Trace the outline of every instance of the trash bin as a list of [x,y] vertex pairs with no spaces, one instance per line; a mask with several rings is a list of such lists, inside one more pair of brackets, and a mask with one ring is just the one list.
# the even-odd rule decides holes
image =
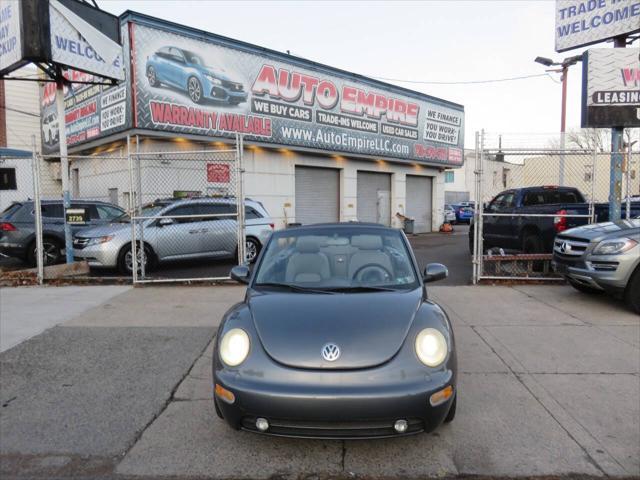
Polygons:
[[414,219],[406,217],[404,219],[404,232],[407,234],[413,234],[414,232]]

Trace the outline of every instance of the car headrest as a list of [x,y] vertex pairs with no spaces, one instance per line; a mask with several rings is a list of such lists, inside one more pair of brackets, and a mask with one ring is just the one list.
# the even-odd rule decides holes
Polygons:
[[359,235],[352,237],[351,242],[352,246],[358,248],[362,250],[381,250],[383,247],[382,237],[375,235]]
[[318,240],[316,237],[306,236],[302,236],[297,239],[296,244],[296,250],[301,253],[318,253],[320,250],[320,245]]

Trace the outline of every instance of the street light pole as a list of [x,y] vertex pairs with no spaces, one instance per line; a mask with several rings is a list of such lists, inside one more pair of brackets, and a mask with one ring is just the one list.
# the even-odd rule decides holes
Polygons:
[[559,173],[559,185],[564,187],[565,161],[566,135],[566,107],[567,99],[568,65],[563,62],[562,69],[562,95],[561,118],[561,126],[560,133],[561,131],[560,144],[561,152],[560,156]]
[[555,62],[551,59],[544,57],[536,57],[534,61],[547,67],[556,66],[560,66],[562,69],[550,70],[551,71],[561,73],[562,87],[561,112],[560,144],[559,181],[559,185],[564,186],[565,168],[566,129],[566,111],[567,93],[568,75],[569,67],[582,60],[582,56],[580,55],[565,58],[562,62]]

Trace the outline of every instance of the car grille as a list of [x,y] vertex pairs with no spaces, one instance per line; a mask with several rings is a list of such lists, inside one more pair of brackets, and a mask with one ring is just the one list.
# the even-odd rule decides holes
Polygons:
[[245,89],[242,83],[235,82],[223,80],[222,85],[226,88],[230,89],[232,91],[237,92],[241,92]]
[[73,245],[74,249],[76,249],[80,250],[85,248],[90,240],[89,238],[79,237],[75,237],[73,241]]
[[589,240],[572,237],[568,237],[558,236],[554,242],[554,253],[560,257],[571,258],[582,256],[585,252],[589,244]]
[[[340,422],[307,422],[291,420],[269,419],[270,427],[266,433],[271,435],[312,438],[365,438],[401,436],[393,428],[395,420]],[[419,418],[407,419],[408,429],[403,435],[419,433],[424,431],[424,424]],[[242,419],[242,429],[260,433],[255,426],[256,416],[247,416]]]

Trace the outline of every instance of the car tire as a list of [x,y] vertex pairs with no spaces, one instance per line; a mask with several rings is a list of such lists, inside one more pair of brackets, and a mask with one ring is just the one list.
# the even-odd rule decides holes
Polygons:
[[149,66],[147,70],[147,78],[148,82],[151,87],[156,87],[160,84],[157,78],[157,74],[155,69],[153,66]]
[[567,279],[569,284],[576,290],[586,294],[600,294],[605,293],[601,290],[599,290],[595,288],[584,285],[571,279]]
[[245,251],[248,263],[252,264],[256,261],[261,249],[261,245],[259,241],[252,237],[247,237],[245,244]]
[[202,84],[196,77],[192,76],[187,81],[187,92],[190,98],[194,103],[198,104],[202,103],[204,97],[203,93]]
[[[131,245],[130,243],[123,247],[118,257],[118,265],[117,265],[119,272],[125,275],[130,276],[133,274],[132,269],[132,254]],[[149,271],[153,268],[153,263],[154,256],[153,252],[149,246],[145,245],[144,249],[146,262],[145,267],[145,273]],[[138,256],[140,253],[138,250]]]
[[[48,266],[58,264],[62,259],[62,251],[63,247],[61,241],[55,238],[49,237],[43,237],[44,262],[44,266]],[[37,266],[36,245],[35,240],[29,246],[27,252],[27,263],[33,267]]]
[[636,313],[640,315],[640,265],[632,275],[628,284],[625,290],[625,301],[628,306]]
[[525,233],[523,237],[522,244],[522,249],[523,253],[527,253],[534,254],[542,252],[542,243],[539,238],[538,235],[532,232]]
[[448,413],[444,420],[444,423],[449,423],[453,421],[455,417],[456,413],[457,401],[457,392],[456,394],[450,408]]

